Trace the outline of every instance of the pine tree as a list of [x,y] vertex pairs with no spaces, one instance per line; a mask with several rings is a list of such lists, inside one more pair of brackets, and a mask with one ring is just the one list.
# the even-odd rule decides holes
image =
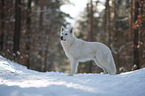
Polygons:
[[4,50],[3,49],[3,44],[4,40],[3,42],[4,34],[4,26],[5,28],[4,19],[4,0],[1,0],[0,3],[0,12],[1,16],[0,17],[1,22],[0,26],[1,24],[0,31],[1,29],[0,34],[0,51]]
[[20,50],[20,45],[19,47],[20,43],[20,39],[21,27],[21,0],[16,0],[15,3],[15,25],[14,34],[13,43],[14,41],[13,47],[13,51],[16,55],[18,53],[16,52]]
[[30,40],[31,36],[30,38],[31,34],[31,4],[32,0],[28,0],[27,5],[27,12],[28,12],[26,20],[26,29],[27,27],[26,36],[26,53],[27,61],[26,59],[27,67],[29,70],[31,65],[30,64]]
[[[139,60],[139,43],[138,45],[139,39],[139,29],[137,28],[138,29],[134,29],[134,64],[137,65],[137,69],[141,68],[140,67]],[[139,14],[139,1],[135,1],[135,11],[134,22],[138,21],[137,20],[137,18]]]

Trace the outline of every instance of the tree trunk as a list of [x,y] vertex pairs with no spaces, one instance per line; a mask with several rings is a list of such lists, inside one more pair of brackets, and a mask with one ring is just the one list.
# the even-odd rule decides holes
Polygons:
[[[144,47],[145,49],[143,42],[145,41],[144,36],[145,38],[144,33],[145,35],[144,31],[145,33],[145,23],[144,25],[145,21],[142,20],[142,21],[141,25],[143,26],[141,26],[139,34],[140,34],[140,43],[139,47],[140,45],[139,55],[140,59],[139,57],[140,63],[141,66],[144,62],[145,61],[144,56]],[[144,17],[143,18],[145,11],[145,1],[144,0],[140,0],[140,9],[141,9],[139,14],[142,16],[140,19],[143,19]]]
[[31,0],[28,0],[27,6],[28,10],[28,13],[26,21],[26,25],[27,29],[26,34],[27,35],[26,38],[26,51],[27,53],[26,52],[27,57],[27,61],[26,59],[27,64],[27,68],[30,69],[30,61],[29,63],[30,55],[30,43],[31,29]]
[[0,30],[1,30],[0,33],[0,51],[4,50],[3,49],[3,44],[4,40],[3,42],[4,34],[4,0],[1,0],[0,5],[0,10],[1,18],[0,16],[1,21],[1,25]]
[[[139,43],[138,45],[139,38],[138,34],[139,36],[139,29],[137,28],[138,29],[134,29],[134,63],[137,67],[138,70],[140,68],[139,61],[139,45],[138,47]],[[138,11],[139,7],[139,1],[135,1],[135,11],[134,22],[138,21],[137,20],[137,16],[139,15],[139,9]]]
[[94,39],[93,26],[94,15],[93,8],[92,0],[90,2],[91,7],[90,8],[90,21],[89,19],[90,23],[89,25],[91,26],[89,26],[90,32],[90,41],[93,41]]
[[[119,8],[118,3],[116,0],[114,0],[112,1],[113,7],[113,15],[114,13],[113,18],[113,32],[112,33],[113,37],[113,41],[111,42],[114,42],[114,47],[118,49],[119,48],[118,37],[118,29],[117,31],[118,27],[118,21],[117,23],[118,13],[117,15],[118,11],[118,6]],[[114,56],[117,69],[119,69],[118,66],[120,66],[120,54],[118,50],[116,55],[115,53]]]
[[[90,0],[90,6],[89,10],[90,8],[89,12],[90,16],[89,17],[89,39],[90,41],[94,41],[94,37],[93,28],[93,22],[94,18],[93,5],[92,0]],[[93,72],[92,71],[93,62],[91,61],[90,60],[89,69],[89,73]]]
[[130,11],[131,9],[130,16],[130,30],[129,35],[129,39],[131,39],[131,35],[133,31],[132,29],[133,19],[133,0],[131,0],[130,3]]
[[[113,2],[113,15],[114,13],[113,20],[113,34],[115,34],[117,29],[117,24],[116,19],[117,19],[116,6],[116,0],[113,0],[112,4]],[[113,35],[113,37],[114,37],[114,36]]]
[[41,27],[43,23],[43,14],[42,10],[44,9],[45,1],[46,0],[41,0],[41,4],[40,9],[41,10],[40,14],[39,25]]
[[104,41],[106,41],[109,47],[110,44],[110,40],[111,42],[110,37],[110,8],[109,1],[111,0],[106,0],[106,2],[105,7],[106,5],[105,12],[105,18],[104,16],[105,20],[105,26],[106,40]]
[[19,52],[20,48],[19,47],[20,43],[20,39],[21,25],[21,0],[15,0],[15,25],[14,34],[13,43],[14,41],[13,48],[13,52],[16,53],[17,53],[18,50]]
[[[45,32],[43,28],[44,28],[43,23],[43,12],[42,12],[44,9],[45,4],[45,0],[40,0],[40,11],[39,24],[40,31],[41,29],[43,33],[44,32]],[[41,63],[42,61],[41,66],[41,71],[45,72],[46,68],[45,70],[45,59],[46,61],[45,56],[46,54],[43,50],[42,55]]]
[[111,37],[110,32],[110,8],[109,1],[111,0],[107,0],[106,2],[106,6],[107,14],[106,13],[107,17],[105,18],[107,18],[106,22],[107,20],[106,25],[106,29],[107,37],[106,37],[108,42],[108,46],[110,46],[110,35]]

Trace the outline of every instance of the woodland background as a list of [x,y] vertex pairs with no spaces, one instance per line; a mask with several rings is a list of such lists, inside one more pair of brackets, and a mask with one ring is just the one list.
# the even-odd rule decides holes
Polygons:
[[[70,72],[70,65],[69,61],[65,55],[60,43],[60,28],[63,24],[63,26],[71,26],[69,22],[66,21],[66,18],[73,19],[70,15],[63,12],[60,9],[61,6],[67,4],[72,3],[68,0],[0,0],[0,55],[19,63],[25,65],[29,69],[31,69],[43,72],[49,71]],[[117,68],[117,73],[139,69],[145,67],[145,0],[105,0],[105,3],[101,0],[88,0],[87,6],[84,11],[80,13],[80,18],[73,27],[74,27],[76,37],[88,41],[96,41],[101,42],[107,45],[112,51],[115,61]],[[98,73],[103,70],[98,67],[92,62],[80,63],[78,70],[78,72],[88,72],[86,73],[93,72]],[[99,4],[104,5],[105,9],[101,11],[98,10]]]

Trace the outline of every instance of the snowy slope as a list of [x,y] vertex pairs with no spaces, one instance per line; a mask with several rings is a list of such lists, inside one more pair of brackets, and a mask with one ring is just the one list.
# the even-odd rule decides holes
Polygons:
[[101,74],[77,74],[73,76],[68,76],[67,73],[51,72],[43,73],[30,70],[29,70],[25,67],[18,64],[12,62],[0,56],[0,96],[145,96],[145,68],[136,71],[124,73],[119,75],[114,76],[106,74],[107,75]]

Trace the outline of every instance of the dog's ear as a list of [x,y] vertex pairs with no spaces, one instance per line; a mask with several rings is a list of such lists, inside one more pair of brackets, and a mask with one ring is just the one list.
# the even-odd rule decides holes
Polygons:
[[64,29],[64,26],[61,26],[61,32],[64,31],[65,27]]
[[73,26],[70,30],[70,33],[73,33]]

